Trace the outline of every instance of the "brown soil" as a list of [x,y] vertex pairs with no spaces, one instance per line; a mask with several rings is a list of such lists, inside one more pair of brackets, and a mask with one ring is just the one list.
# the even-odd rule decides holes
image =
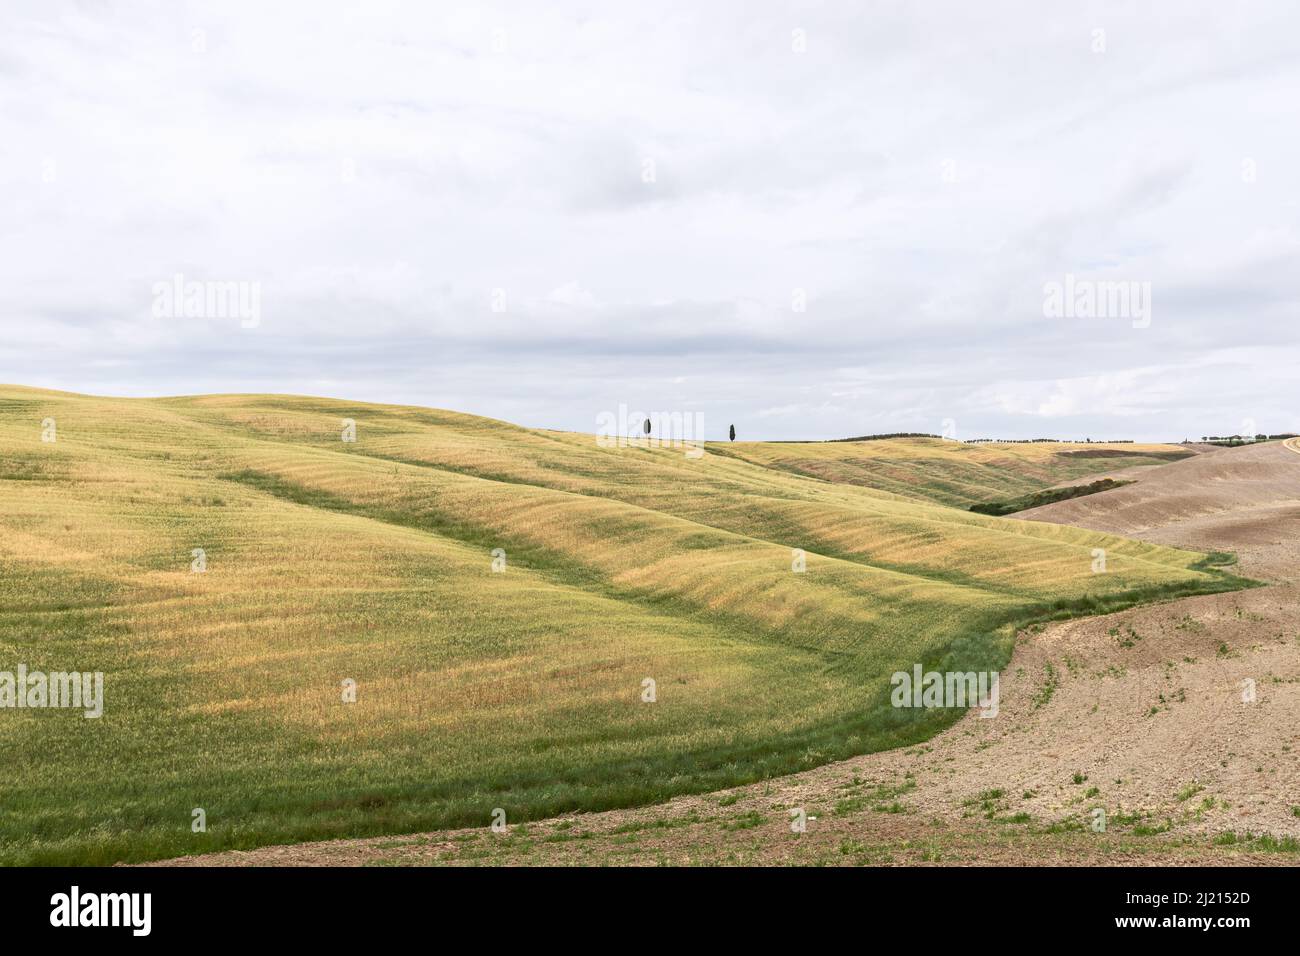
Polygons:
[[[1002,679],[1000,716],[982,720],[976,711],[920,747],[869,755],[720,794],[683,797],[662,805],[553,819],[492,833],[488,828],[266,848],[165,861],[174,865],[529,864],[1174,864],[1297,864],[1300,829],[1300,627],[1296,569],[1300,566],[1300,449],[1273,443],[1208,451],[1183,461],[1141,470],[1138,484],[1023,512],[1017,518],[1071,524],[1201,551],[1236,551],[1242,574],[1270,582],[1266,588],[1190,598],[1024,632]],[[810,818],[804,833],[792,832],[790,813],[801,808]],[[1093,832],[1093,809],[1106,812],[1105,832]],[[1255,700],[1242,698],[1251,680]]]
[[1217,448],[1175,463],[1099,475],[1137,479],[1137,483],[1103,493],[1063,501],[1018,513],[1016,518],[1067,524],[1200,550],[1238,551],[1244,573],[1276,580],[1294,580],[1300,552],[1295,533],[1300,526],[1300,452],[1278,441],[1234,448]]

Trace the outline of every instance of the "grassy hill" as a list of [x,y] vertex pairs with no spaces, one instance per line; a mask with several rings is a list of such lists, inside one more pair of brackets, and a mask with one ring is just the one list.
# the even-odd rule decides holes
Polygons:
[[[208,396],[145,400],[103,399],[0,385],[0,669],[104,671],[106,701],[101,719],[61,710],[0,710],[0,863],[100,863],[302,840],[488,823],[497,807],[513,822],[572,809],[624,806],[749,781],[927,737],[958,714],[890,709],[888,675],[912,664],[995,668],[1008,658],[1016,622],[1240,585],[1194,554],[1067,527],[986,517],[865,486],[870,470],[845,457],[845,485],[795,474],[785,446],[713,446],[697,461],[672,448],[600,448],[591,435],[541,432],[455,412],[283,396]],[[1029,451],[977,460],[987,487],[1002,468],[1020,488]],[[923,466],[938,488],[944,472],[936,449]],[[1107,574],[1092,574],[1092,548],[1107,549]],[[206,811],[207,832],[191,832],[193,809]],[[344,419],[356,420],[356,442],[340,440]],[[806,572],[792,571],[794,548],[806,551]],[[45,418],[55,419],[56,441],[41,441]],[[655,680],[657,700],[642,701],[644,679]],[[343,701],[343,681],[356,681],[356,703]],[[194,549],[203,549],[207,571],[192,571]],[[506,570],[493,571],[494,549],[503,549]],[[1036,482],[1057,466],[1034,462]]]
[[1166,463],[1194,454],[1177,445],[1122,443],[993,443],[965,444],[933,438],[904,438],[872,441],[789,443],[738,442],[718,447],[716,452],[765,466],[835,482],[858,485],[894,492],[903,496],[965,508],[972,504],[1016,499],[1055,485],[1105,471]]

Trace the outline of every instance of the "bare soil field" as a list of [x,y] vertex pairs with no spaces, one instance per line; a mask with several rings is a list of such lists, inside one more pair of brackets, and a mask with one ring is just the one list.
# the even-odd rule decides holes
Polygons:
[[1016,518],[1066,524],[1200,550],[1237,551],[1244,574],[1277,580],[1293,580],[1298,551],[1295,533],[1300,526],[1300,485],[1296,476],[1300,455],[1290,443],[1272,442],[1234,448],[1215,448],[1188,459],[1170,464],[1098,475],[1138,479],[1134,485],[1020,512]]
[[164,861],[172,865],[739,864],[917,865],[922,864],[1296,864],[1300,859],[1300,616],[1296,590],[1300,553],[1300,452],[1279,442],[1213,451],[1142,471],[1137,484],[1024,512],[1018,518],[1074,525],[1202,551],[1235,551],[1240,573],[1268,583],[1255,590],[1195,597],[1023,631],[1002,678],[999,716],[985,720],[975,711],[922,746],[852,758],[802,773],[719,793],[684,797],[657,806],[564,817],[491,831],[489,827],[414,835],[265,848]]

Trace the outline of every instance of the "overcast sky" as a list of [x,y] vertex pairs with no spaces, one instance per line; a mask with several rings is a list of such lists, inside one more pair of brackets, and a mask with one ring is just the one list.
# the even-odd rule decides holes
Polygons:
[[[695,412],[717,438],[734,422],[741,438],[824,438],[893,431],[939,432],[952,419],[958,436],[1171,439],[1242,430],[1300,431],[1300,13],[1297,3],[1204,2],[616,3],[453,6],[435,3],[4,3],[0,30],[0,381],[111,395],[288,392],[455,408],[534,426],[594,431],[601,411]],[[1115,281],[1150,290],[1149,316],[1049,316],[1044,291],[1070,274],[1081,284]],[[240,282],[260,296],[256,324],[226,315],[159,314],[159,286],[179,274],[190,282]]]

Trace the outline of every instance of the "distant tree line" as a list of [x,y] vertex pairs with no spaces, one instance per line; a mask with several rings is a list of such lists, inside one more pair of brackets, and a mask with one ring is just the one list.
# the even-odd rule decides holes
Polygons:
[[896,433],[877,434],[838,439],[829,439],[828,442],[854,442],[903,438],[941,438],[941,436],[929,433],[922,433],[900,432]]
[[[1065,439],[1041,437],[1030,439],[984,438],[962,439],[962,443],[970,444],[987,443],[1010,444],[1055,443],[1090,444],[1135,444],[1135,439],[1094,439],[1087,437],[1080,439]],[[1227,436],[1204,436],[1200,438],[1201,443],[1235,445],[1268,440],[1279,440],[1299,437],[1294,432],[1270,435],[1261,434],[1253,437],[1237,435]],[[922,438],[943,439],[944,436],[931,433],[909,432],[898,432],[857,436],[846,438],[821,440],[828,443],[843,442],[858,442],[910,438]],[[777,440],[771,443],[806,443],[806,440]],[[734,440],[734,426],[732,426],[732,440]],[[1185,444],[1195,439],[1184,439]]]
[[1108,477],[1088,484],[1055,489],[1047,489],[1006,501],[978,503],[970,506],[968,511],[993,516],[1002,516],[1060,501],[1110,490],[1133,482],[1129,481],[1117,481]]
[[1007,444],[1022,443],[1088,443],[1117,444],[1134,443],[1133,439],[1109,440],[1099,440],[1095,442],[1090,437],[1081,440],[1050,438],[1020,439],[1001,439],[989,438],[971,439],[965,440],[969,443],[1003,443]]
[[1270,435],[1261,433],[1254,436],[1233,435],[1229,436],[1202,436],[1200,442],[1229,447],[1263,441],[1281,440],[1299,437],[1294,433],[1285,433]]
[[[983,438],[975,439],[961,439],[962,443],[989,443],[1012,444],[1049,443],[1095,443],[1114,444],[1135,443],[1132,439],[1096,441],[1090,438],[1080,440],[1051,438],[1017,439]],[[868,435],[837,439],[827,439],[826,442],[856,442],[905,438],[924,438],[943,439],[943,436],[931,433],[899,432]]]

